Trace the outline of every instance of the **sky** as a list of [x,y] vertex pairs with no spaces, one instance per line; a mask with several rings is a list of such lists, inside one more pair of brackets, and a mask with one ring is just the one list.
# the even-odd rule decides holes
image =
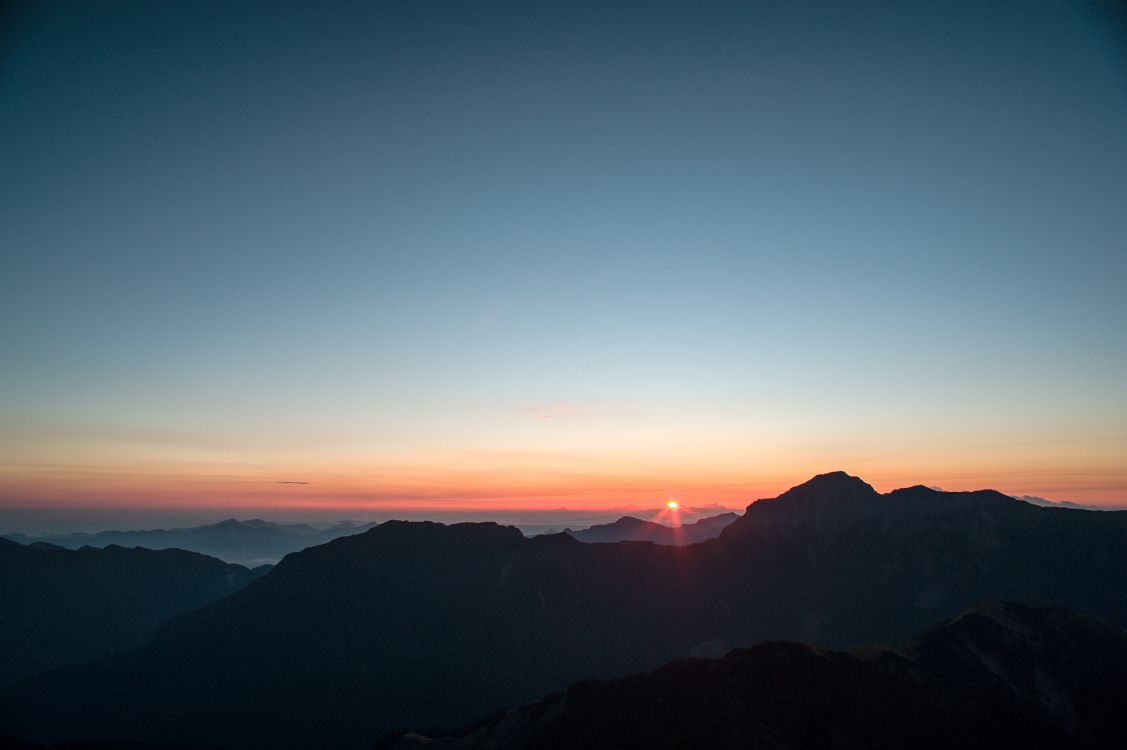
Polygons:
[[510,2],[114,2],[7,5],[0,38],[0,507],[409,508],[417,511],[660,506],[667,498],[739,508],[825,471],[846,470],[885,490],[914,484],[1004,491],[1093,504],[1127,504],[1127,24],[1112,2]]

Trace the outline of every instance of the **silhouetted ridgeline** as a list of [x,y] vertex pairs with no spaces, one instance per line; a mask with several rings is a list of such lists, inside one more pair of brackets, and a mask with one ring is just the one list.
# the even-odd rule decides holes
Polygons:
[[170,621],[153,643],[126,654],[28,679],[0,695],[0,730],[45,740],[81,737],[213,742],[231,748],[366,746],[376,737],[401,727],[458,726],[503,707],[525,704],[581,678],[615,678],[691,655],[713,655],[766,640],[796,640],[831,646],[900,642],[982,599],[1065,606],[1127,623],[1127,514],[1036,507],[996,492],[944,493],[918,486],[881,495],[857,478],[837,473],[819,476],[775,499],[756,502],[714,540],[680,548],[639,542],[583,545],[565,534],[526,539],[515,528],[486,524],[390,523],[286,557],[275,570],[238,593]]
[[113,545],[154,549],[181,549],[193,551],[252,567],[276,562],[287,554],[350,534],[362,533],[376,524],[370,523],[339,522],[323,530],[304,524],[277,524],[258,519],[244,520],[229,519],[218,523],[184,528],[56,534],[33,536],[21,534],[6,534],[7,539],[27,544],[43,541],[70,549],[78,549],[85,546],[102,547]]
[[734,513],[725,513],[675,527],[644,520],[629,516],[625,516],[612,523],[592,526],[586,529],[575,531],[568,529],[563,532],[584,543],[610,543],[622,541],[647,541],[667,545],[688,545],[715,538],[720,534],[722,530],[740,517]]
[[709,748],[934,749],[1059,748],[1127,748],[1127,633],[1109,622],[1060,609],[1034,609],[1015,604],[981,603],[902,648],[864,647],[844,652],[775,641],[731,652],[719,660],[681,660],[647,673],[612,681],[575,683],[563,692],[456,732],[423,734],[399,733],[376,743],[376,750],[523,750]]
[[43,543],[26,546],[0,538],[0,685],[57,666],[120,652],[147,643],[168,618],[237,591],[265,571],[256,571],[191,552],[179,550],[156,551],[112,546],[102,549],[67,550]]

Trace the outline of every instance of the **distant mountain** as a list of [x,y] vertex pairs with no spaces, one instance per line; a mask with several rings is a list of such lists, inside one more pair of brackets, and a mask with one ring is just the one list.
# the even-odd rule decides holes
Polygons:
[[1127,746],[1127,633],[1109,622],[1058,609],[1034,609],[1014,604],[982,603],[901,648],[869,647],[840,653],[793,643],[767,643],[731,652],[720,660],[681,660],[648,673],[612,681],[574,683],[565,692],[491,718],[457,733],[399,734],[376,744],[377,750],[518,750],[710,748],[821,748],[825,750],[973,749],[990,750],[1003,747],[1116,750]]
[[195,553],[178,550],[156,551],[111,546],[103,549],[68,550],[42,542],[27,546],[0,538],[0,684],[61,665],[117,653],[147,643],[167,619],[239,590],[262,573]]
[[6,534],[7,539],[25,544],[41,541],[76,550],[84,546],[101,547],[113,545],[154,549],[183,549],[213,556],[226,561],[251,566],[275,563],[287,554],[324,543],[343,536],[364,532],[377,524],[371,523],[340,522],[326,529],[320,529],[304,524],[277,524],[258,519],[244,520],[229,519],[218,523],[185,528],[40,535]]
[[993,491],[946,493],[919,486],[881,494],[858,478],[838,472],[817,477],[773,499],[756,501],[716,539],[681,547],[645,543],[583,544],[564,534],[526,538],[516,529],[489,524],[384,523],[369,531],[287,556],[273,572],[231,596],[172,620],[152,643],[128,653],[26,680],[0,693],[0,731],[41,740],[88,738],[211,742],[228,748],[359,747],[398,727],[457,726],[504,706],[522,705],[580,678],[615,678],[691,655],[713,656],[766,640],[797,640],[831,647],[902,640],[984,598],[1069,607],[1127,624],[1127,513],[1040,508]]
[[575,531],[568,529],[563,532],[584,543],[610,543],[624,541],[648,541],[665,545],[686,545],[716,538],[723,529],[738,518],[738,514],[729,512],[682,525],[677,528],[628,516],[624,516],[612,523],[592,526],[586,529]]
[[1093,510],[1097,511],[1124,510],[1124,506],[1100,506],[1086,505],[1064,500],[1051,500],[1040,497],[1027,495],[1015,495],[1014,498],[1034,505],[1045,507],[1059,507],[1073,509]]

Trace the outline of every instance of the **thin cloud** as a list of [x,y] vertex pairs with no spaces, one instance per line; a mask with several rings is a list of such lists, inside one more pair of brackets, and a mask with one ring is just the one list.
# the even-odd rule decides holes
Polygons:
[[548,420],[573,415],[581,411],[580,407],[574,404],[565,402],[529,407],[525,410],[533,419],[540,420]]

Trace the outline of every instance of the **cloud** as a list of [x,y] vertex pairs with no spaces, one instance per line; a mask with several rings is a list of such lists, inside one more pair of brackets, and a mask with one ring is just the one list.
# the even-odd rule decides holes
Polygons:
[[274,482],[275,484],[292,485],[308,485],[312,483],[306,481],[284,480],[279,480]]
[[580,411],[580,407],[575,404],[564,402],[529,407],[525,410],[533,419],[540,420],[549,420],[556,418],[573,415]]

